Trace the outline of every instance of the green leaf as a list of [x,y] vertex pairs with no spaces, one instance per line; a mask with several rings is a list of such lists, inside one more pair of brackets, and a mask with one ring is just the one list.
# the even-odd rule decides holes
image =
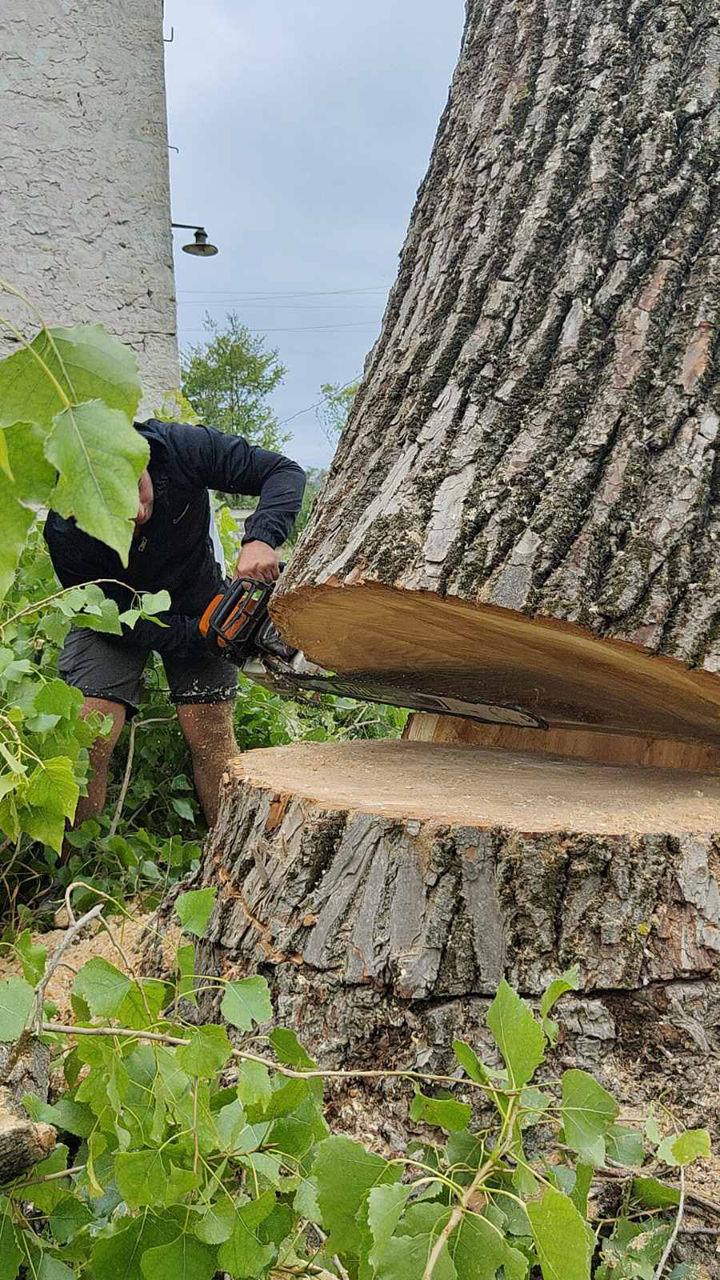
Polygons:
[[66,757],[60,756],[50,758],[38,764],[29,777],[26,798],[28,804],[37,807],[42,807],[67,819],[73,819],[79,795],[79,788],[74,773],[72,761]]
[[243,1106],[258,1106],[264,1111],[269,1103],[273,1092],[270,1074],[267,1068],[261,1064],[250,1061],[246,1061],[241,1064],[238,1073],[237,1094]]
[[237,1208],[236,1222],[231,1237],[221,1246],[218,1256],[218,1266],[240,1280],[246,1277],[256,1277],[262,1274],[275,1258],[276,1250],[273,1245],[262,1243],[259,1238],[257,1229],[268,1218],[275,1208],[275,1192],[269,1191],[256,1199]]
[[314,1070],[317,1064],[308,1054],[297,1038],[294,1032],[288,1028],[278,1027],[271,1032],[269,1039],[278,1060],[281,1064],[293,1067],[299,1070]]
[[205,1243],[218,1245],[223,1243],[231,1237],[236,1224],[237,1206],[230,1198],[224,1198],[210,1204],[207,1208],[202,1211],[202,1215],[191,1228],[194,1234]]
[[460,1280],[495,1280],[501,1267],[504,1280],[524,1280],[528,1273],[528,1260],[520,1251],[512,1247],[501,1231],[486,1218],[475,1214],[465,1214],[459,1228],[451,1238],[450,1252]]
[[137,482],[149,459],[149,447],[146,440],[135,430],[125,413],[107,407],[101,400],[77,404],[58,413],[45,447],[46,458],[59,472],[59,478],[51,499],[51,507],[64,517],[74,516],[80,529],[104,542],[119,553],[123,564],[127,565],[134,518],[138,508]]
[[51,1174],[58,1174],[68,1167],[68,1147],[60,1142],[48,1157],[35,1166],[33,1173],[33,1179],[39,1180],[33,1187],[32,1201],[35,1208],[46,1213],[51,1213],[60,1202],[67,1196],[71,1189],[69,1179],[61,1178],[49,1180],[43,1184],[39,1181]]
[[322,1225],[331,1237],[327,1247],[330,1254],[358,1254],[361,1244],[361,1232],[356,1218],[365,1196],[375,1187],[397,1183],[401,1176],[401,1169],[390,1164],[381,1157],[367,1152],[363,1146],[343,1136],[333,1136],[320,1143],[317,1148],[313,1165],[313,1176],[317,1186],[317,1199],[322,1217]]
[[80,690],[66,684],[62,679],[52,679],[40,687],[35,695],[34,704],[36,711],[59,716],[63,718],[73,718],[83,705],[83,696]]
[[706,1129],[685,1130],[680,1136],[671,1135],[664,1139],[657,1150],[657,1158],[667,1164],[673,1166],[686,1166],[698,1159],[710,1158],[712,1154],[710,1134]]
[[15,940],[14,947],[21,963],[25,979],[34,987],[39,983],[43,976],[47,959],[47,948],[42,945],[33,941],[32,935],[29,929],[25,929]]
[[73,994],[85,1000],[93,1016],[101,1016],[114,1017],[119,1009],[131,986],[131,980],[113,965],[101,957],[94,957],[81,968],[72,986]]
[[0,982],[0,1043],[8,1043],[16,1041],[24,1030],[32,1011],[34,1000],[34,991],[27,981],[16,977],[12,977]]
[[[377,1280],[419,1280],[423,1276],[431,1251],[436,1241],[437,1235],[419,1235],[414,1237],[404,1236],[393,1237],[385,1248],[379,1269],[376,1273]],[[458,1273],[445,1245],[434,1270],[433,1280],[458,1280]]]
[[633,1180],[632,1187],[632,1197],[643,1206],[652,1209],[658,1209],[671,1208],[678,1205],[680,1201],[680,1193],[678,1189],[667,1185],[652,1177],[638,1177]]
[[576,964],[549,985],[541,1000],[540,1011],[543,1029],[551,1044],[555,1043],[559,1029],[558,1024],[548,1016],[550,1011],[561,997],[569,991],[578,991],[581,982],[580,967]]
[[141,1268],[146,1280],[213,1280],[217,1267],[217,1252],[215,1248],[203,1243],[190,1234],[182,1233],[172,1243],[149,1249],[142,1255]]
[[[36,517],[36,510],[25,504],[46,505],[55,480],[55,472],[43,455],[44,433],[35,424],[22,421],[15,423],[0,433],[6,445],[14,477],[12,481],[4,473],[0,475],[0,599],[4,598],[12,582],[29,531]],[[0,362],[0,380],[2,371],[2,362]]]
[[592,1165],[579,1163],[576,1168],[574,1184],[570,1197],[583,1218],[588,1219],[588,1200],[594,1174],[594,1169]]
[[178,1066],[190,1076],[202,1078],[213,1078],[229,1060],[232,1053],[232,1048],[225,1028],[213,1024],[195,1029],[189,1037],[189,1044],[178,1048],[175,1055]]
[[35,1274],[37,1280],[73,1280],[74,1273],[61,1261],[47,1253],[43,1253],[41,1257],[39,1265]]
[[526,1208],[536,1246],[544,1280],[591,1280],[591,1264],[595,1242],[594,1235],[570,1199],[556,1189],[548,1189],[541,1200],[529,1203]]
[[51,1214],[49,1221],[53,1236],[58,1243],[63,1244],[68,1242],[94,1220],[94,1216],[88,1207],[74,1196],[70,1195],[60,1201]]
[[92,1254],[92,1280],[146,1280],[141,1267],[141,1259],[146,1251],[169,1243],[177,1237],[177,1223],[143,1215],[128,1222],[127,1218],[120,1220],[121,1230],[114,1229],[112,1234],[96,1241]]
[[177,988],[177,997],[188,1000],[193,1006],[197,1007],[197,998],[195,992],[195,944],[190,943],[176,948],[176,961],[179,977]]
[[469,1105],[449,1098],[431,1098],[424,1095],[417,1089],[412,1103],[410,1114],[413,1121],[441,1127],[448,1132],[467,1129],[472,1115],[472,1110]]
[[506,1064],[513,1089],[521,1088],[528,1083],[543,1060],[545,1044],[545,1037],[530,1008],[503,979],[495,999],[488,1012],[486,1021]]
[[367,1221],[373,1244],[369,1254],[369,1262],[373,1267],[377,1267],[380,1259],[392,1236],[403,1214],[412,1188],[407,1185],[394,1184],[372,1188],[367,1198]]
[[247,1031],[251,1030],[253,1023],[262,1024],[272,1020],[273,1011],[268,984],[262,976],[253,976],[228,984],[221,1005],[221,1011],[226,1020],[235,1027]]
[[22,1260],[24,1256],[23,1251],[18,1247],[17,1236],[8,1207],[9,1201],[0,1201],[0,1280],[15,1280]]
[[121,1152],[115,1157],[114,1176],[118,1191],[128,1206],[133,1209],[148,1206],[159,1207],[165,1205],[166,1185],[166,1174],[160,1152],[154,1148],[140,1151]]
[[484,1085],[489,1085],[493,1082],[489,1072],[480,1061],[475,1052],[467,1042],[456,1040],[453,1043],[453,1050],[456,1058],[470,1079]]
[[190,822],[195,822],[195,814],[190,801],[185,798],[176,798],[171,799],[172,807],[178,815],[184,820]]
[[608,1092],[590,1075],[582,1070],[572,1069],[563,1074],[563,1100],[561,1110],[566,1143],[577,1153],[583,1162],[599,1167],[605,1164],[605,1135],[619,1113],[619,1106]]
[[186,931],[200,938],[204,937],[206,929],[214,907],[217,892],[215,888],[201,889],[180,894],[175,904],[176,912],[181,923]]
[[645,1157],[645,1146],[642,1132],[637,1130],[617,1125],[613,1125],[608,1131],[606,1137],[608,1158],[626,1167],[642,1167]]
[[19,421],[32,421],[48,432],[56,415],[65,407],[65,400],[41,365],[54,376],[66,398],[75,403],[98,398],[111,408],[122,411],[129,419],[134,419],[140,399],[141,389],[136,358],[130,348],[113,338],[99,325],[78,325],[71,328],[56,327],[42,330],[31,344],[32,351],[22,349],[0,362],[0,425],[8,426]]
[[89,1107],[67,1098],[61,1098],[53,1105],[43,1103],[37,1096],[29,1095],[23,1099],[23,1104],[33,1120],[49,1124],[61,1131],[80,1137],[88,1137],[95,1126],[95,1118]]

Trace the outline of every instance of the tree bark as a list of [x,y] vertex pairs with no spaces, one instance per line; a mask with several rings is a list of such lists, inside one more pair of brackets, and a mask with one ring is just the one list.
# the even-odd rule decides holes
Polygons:
[[[710,834],[720,799],[720,779],[708,775],[597,766],[516,754],[401,743],[354,743],[339,746],[312,744],[247,753],[222,787],[221,817],[208,842],[199,882],[218,887],[218,904],[198,953],[198,972],[231,978],[261,971],[269,978],[278,1021],[293,1028],[322,1066],[452,1071],[452,1040],[465,1038],[492,1059],[484,1016],[502,976],[533,998],[562,970],[579,961],[582,989],[563,1008],[565,1031],[553,1064],[588,1066],[623,1100],[635,1106],[666,1089],[685,1118],[718,1118],[716,1079],[720,1021],[720,837]],[[407,1134],[407,1091],[386,1085],[382,1107],[360,1087],[342,1092],[343,1124],[397,1143]]]
[[15,1045],[0,1045],[0,1186],[25,1175],[52,1151],[56,1140],[55,1130],[49,1125],[32,1123],[22,1105],[22,1098],[30,1094],[47,1101],[50,1051],[34,1036],[26,1032]]
[[343,672],[415,672],[431,689],[453,681],[456,691],[516,705],[561,727],[587,726],[717,743],[720,696],[720,505],[718,499],[720,243],[720,28],[715,0],[469,0],[464,44],[427,176],[421,189],[382,329],[321,500],[276,598],[275,615],[285,634],[314,660]]

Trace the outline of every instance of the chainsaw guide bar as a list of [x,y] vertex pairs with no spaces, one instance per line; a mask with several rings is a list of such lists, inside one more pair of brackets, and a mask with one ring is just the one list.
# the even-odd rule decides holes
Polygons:
[[[296,697],[304,692],[313,692],[430,713],[471,719],[481,723],[543,730],[549,728],[546,721],[516,706],[487,703],[459,696],[446,688],[447,673],[408,673],[378,672],[330,673],[309,662],[302,652],[285,643],[269,615],[269,602],[275,586],[250,579],[239,579],[210,603],[200,623],[200,629],[211,652],[232,661],[248,677],[282,695]],[[428,683],[442,685],[442,693],[425,687]]]

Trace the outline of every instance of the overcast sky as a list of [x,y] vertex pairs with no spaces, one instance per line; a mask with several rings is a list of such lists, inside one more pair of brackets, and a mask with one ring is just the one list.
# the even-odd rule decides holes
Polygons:
[[[221,253],[209,261],[182,254],[183,232],[175,232],[180,344],[202,341],[202,319],[207,310],[220,321],[229,309],[278,348],[289,372],[273,403],[282,420],[314,404],[323,382],[346,383],[358,375],[377,334],[418,186],[424,173],[458,53],[465,0],[209,0],[166,0],[166,37],[174,26],[174,42],[166,44],[170,144],[180,149],[170,152],[174,222],[202,222]],[[291,451],[303,465],[326,465],[332,452],[314,410],[293,419]]]

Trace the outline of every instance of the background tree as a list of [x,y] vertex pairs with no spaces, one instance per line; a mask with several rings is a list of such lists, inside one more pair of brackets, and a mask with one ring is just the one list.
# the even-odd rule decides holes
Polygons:
[[203,324],[209,336],[206,341],[189,348],[181,356],[182,391],[202,421],[228,433],[242,435],[255,444],[278,450],[291,437],[281,434],[276,414],[267,403],[269,397],[282,381],[286,372],[276,349],[265,349],[265,339],[242,324],[235,313],[228,313],[223,328],[207,314]]
[[343,386],[337,383],[322,384],[321,391],[323,399],[317,410],[318,419],[325,434],[331,443],[335,444],[347,423],[360,385],[358,379]]

